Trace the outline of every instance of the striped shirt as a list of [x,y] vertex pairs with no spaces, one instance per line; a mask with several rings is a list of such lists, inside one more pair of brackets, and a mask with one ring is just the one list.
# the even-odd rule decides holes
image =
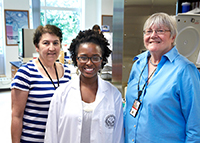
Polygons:
[[[55,89],[52,83],[49,78],[42,75],[36,66],[34,61],[29,61],[27,64],[20,67],[12,83],[11,84],[11,88],[14,88],[19,89],[25,91],[29,91],[29,93],[24,113],[23,120],[23,126],[21,138],[21,143],[25,143],[23,142],[30,143],[43,143],[44,141],[44,137],[45,131],[48,112],[50,102],[55,90]],[[67,82],[71,79],[70,72],[69,68],[65,65],[63,65],[64,71],[64,76],[59,79],[59,81],[60,85]],[[58,84],[57,79],[53,80],[53,81],[57,88]]]

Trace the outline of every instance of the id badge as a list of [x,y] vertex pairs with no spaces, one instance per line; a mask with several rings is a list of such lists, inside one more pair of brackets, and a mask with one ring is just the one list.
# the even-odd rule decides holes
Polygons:
[[141,103],[139,100],[135,99],[135,100],[132,107],[130,111],[130,113],[133,117],[137,117],[136,116],[140,107]]

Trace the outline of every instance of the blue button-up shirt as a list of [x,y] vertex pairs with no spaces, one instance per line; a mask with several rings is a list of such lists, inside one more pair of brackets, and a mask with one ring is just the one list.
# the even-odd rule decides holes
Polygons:
[[147,57],[150,55],[149,51],[143,53],[134,58],[135,62],[130,73],[126,95],[126,103],[124,112],[125,130],[125,143],[200,143],[200,74],[194,64],[189,61],[184,57],[177,52],[176,46],[167,53],[163,55],[152,78],[149,83],[144,89],[140,98],[141,105],[138,113],[135,119],[130,113],[134,100],[138,98],[138,86],[139,76],[143,68],[145,67],[144,72],[143,71],[139,85],[140,91],[148,78],[148,66],[144,67],[148,59]]

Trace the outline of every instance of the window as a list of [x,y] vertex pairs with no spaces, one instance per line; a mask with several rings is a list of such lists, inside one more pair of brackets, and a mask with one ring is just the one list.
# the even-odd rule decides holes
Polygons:
[[[5,75],[5,70],[4,55],[4,48],[3,43],[4,45],[3,38],[3,32],[1,32],[0,35],[0,75]],[[3,21],[3,13],[2,0],[0,0],[0,20]],[[3,31],[3,28],[2,30],[3,26],[3,22],[1,22],[0,25],[0,31]]]
[[81,19],[81,0],[40,0],[41,8],[40,14],[41,14],[40,18],[41,24],[42,25],[50,24],[58,26],[62,31],[63,33],[63,42],[61,43],[69,45],[71,42],[73,38],[75,38],[78,33],[80,29]]

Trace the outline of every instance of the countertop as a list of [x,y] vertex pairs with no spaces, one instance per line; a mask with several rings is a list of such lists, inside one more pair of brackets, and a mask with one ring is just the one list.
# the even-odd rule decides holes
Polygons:
[[9,63],[13,64],[12,65],[18,68],[22,66],[23,63],[20,61],[13,61]]

